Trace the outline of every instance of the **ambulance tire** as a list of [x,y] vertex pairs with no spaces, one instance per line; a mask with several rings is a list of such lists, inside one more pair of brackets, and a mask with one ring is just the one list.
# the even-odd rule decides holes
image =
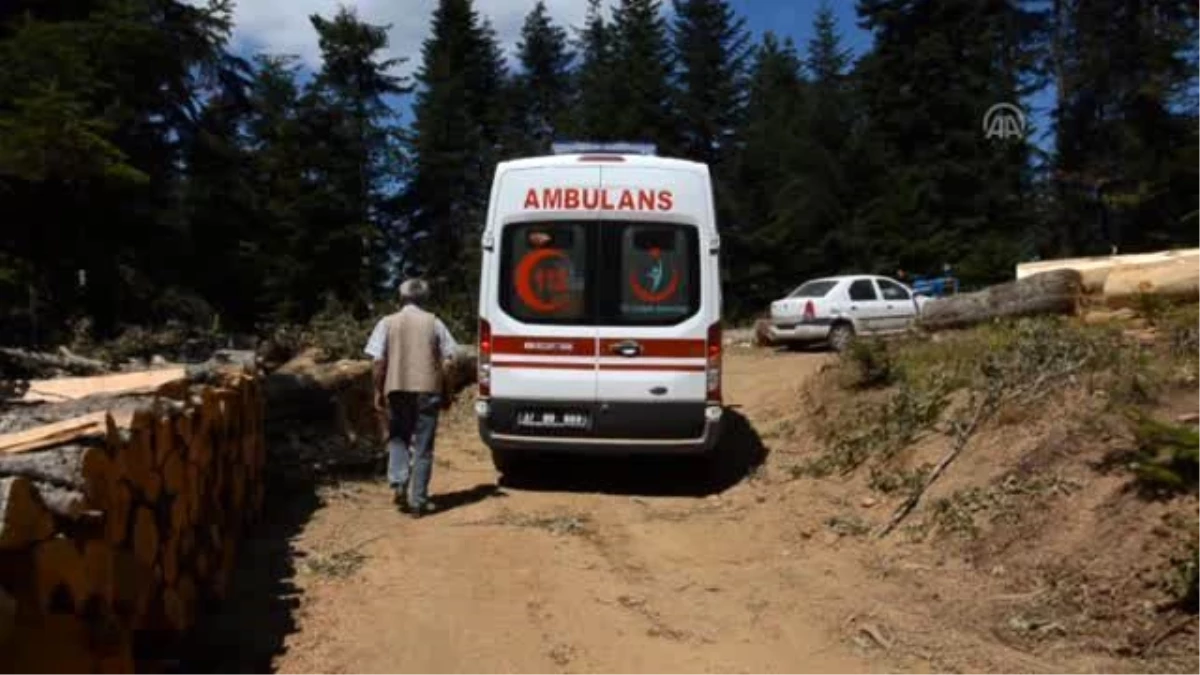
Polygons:
[[514,475],[520,472],[523,467],[527,464],[527,458],[524,454],[509,450],[491,449],[491,454],[493,465],[497,472],[503,475]]

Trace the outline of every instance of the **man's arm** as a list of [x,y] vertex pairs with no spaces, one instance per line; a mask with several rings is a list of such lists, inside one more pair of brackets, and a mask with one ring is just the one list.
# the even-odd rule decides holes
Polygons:
[[373,374],[374,404],[376,409],[380,411],[385,410],[386,395],[384,390],[386,381],[387,363],[387,346],[385,320],[381,319],[377,323],[370,336],[364,351],[369,356],[373,359]]
[[439,354],[444,365],[456,361],[458,345],[453,336],[442,321],[438,319],[435,324],[435,330],[437,335]]
[[[443,395],[443,407],[448,407],[457,390],[458,382],[461,378],[457,370],[457,343],[448,329],[441,320],[437,319],[435,323],[435,332],[438,351],[441,363]],[[455,376],[451,382],[451,373]]]

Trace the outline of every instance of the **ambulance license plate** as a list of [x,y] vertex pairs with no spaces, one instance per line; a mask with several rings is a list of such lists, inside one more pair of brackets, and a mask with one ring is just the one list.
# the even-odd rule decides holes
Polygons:
[[523,410],[517,413],[517,426],[525,428],[556,429],[590,429],[590,415],[584,412]]

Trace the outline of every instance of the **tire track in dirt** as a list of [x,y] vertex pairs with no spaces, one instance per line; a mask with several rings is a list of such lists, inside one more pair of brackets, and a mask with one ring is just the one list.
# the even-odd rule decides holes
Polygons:
[[[861,672],[885,669],[842,636],[839,590],[829,590],[830,553],[786,549],[792,536],[791,514],[775,507],[774,485],[758,480],[720,480],[710,486],[694,466],[678,461],[570,462],[524,484],[488,491],[495,477],[468,413],[448,416],[436,449],[444,461],[435,471],[433,493],[465,501],[455,509],[415,522],[393,511],[382,483],[359,483],[353,499],[331,495],[292,546],[309,557],[347,546],[368,533],[379,537],[361,546],[362,564],[343,578],[304,572],[296,578],[302,594],[295,627],[273,665],[284,672],[622,671],[627,672]],[[828,358],[819,355],[730,356],[726,373],[726,391],[753,428],[771,422],[802,380]]]

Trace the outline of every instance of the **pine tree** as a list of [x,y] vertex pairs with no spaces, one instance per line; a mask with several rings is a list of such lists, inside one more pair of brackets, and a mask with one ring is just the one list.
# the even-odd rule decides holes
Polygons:
[[777,205],[770,222],[782,248],[788,251],[789,271],[796,279],[855,269],[870,269],[869,241],[857,231],[870,192],[869,175],[858,156],[866,136],[855,114],[859,104],[855,99],[849,72],[850,54],[843,47],[832,10],[828,2],[821,2],[814,20],[814,36],[807,46],[804,67],[808,75],[808,93],[797,142],[790,146],[791,152],[784,160],[785,170],[792,178],[776,196]]
[[[259,215],[256,211],[258,197],[251,157],[240,133],[250,114],[246,93],[239,82],[237,88],[220,91],[206,101],[198,117],[196,133],[184,141],[183,155],[187,170],[183,186],[183,211],[188,233],[188,244],[163,252],[175,257],[182,269],[186,269],[187,285],[212,306],[218,307],[227,325],[242,329],[252,328],[257,314],[261,271],[252,253],[258,235]],[[213,261],[222,261],[223,274],[212,274]],[[192,322],[203,322],[203,317],[191,317]]]
[[519,155],[549,152],[550,142],[568,126],[568,114],[572,96],[571,67],[573,58],[568,49],[566,30],[551,21],[544,0],[539,0],[525,19],[517,49],[521,71],[515,78],[514,108],[517,112],[518,128],[523,135],[524,144]]
[[677,68],[676,87],[684,156],[714,166],[723,165],[733,149],[733,137],[740,123],[744,107],[746,68],[750,45],[744,19],[737,17],[726,0],[674,0],[675,18],[673,37],[673,53]]
[[571,132],[584,140],[602,142],[616,139],[616,109],[613,96],[616,73],[614,58],[615,51],[613,29],[603,16],[601,0],[590,0],[583,30],[577,30],[576,47],[580,60],[575,76],[577,93],[573,107]]
[[305,241],[304,214],[308,192],[305,179],[309,147],[300,116],[300,88],[297,82],[297,68],[292,57],[259,57],[250,90],[251,112],[247,125],[248,141],[258,198],[256,213],[259,224],[250,252],[261,275],[261,286],[257,300],[259,321],[296,322],[306,319],[314,304],[313,299],[304,297],[310,263]]
[[8,286],[0,279],[0,300],[8,307],[34,307],[33,311],[0,318],[23,339],[53,337],[44,330],[31,331],[34,320],[43,327],[59,325],[70,315],[87,314],[102,334],[112,332],[121,321],[158,321],[175,313],[184,303],[159,301],[165,288],[181,289],[191,283],[176,256],[185,253],[187,228],[180,202],[184,168],[182,149],[200,123],[201,95],[207,82],[231,77],[238,63],[224,50],[231,26],[229,2],[218,0],[199,6],[166,0],[129,0],[118,3],[84,1],[72,3],[29,3],[18,11],[0,10],[0,199],[9,219],[0,249],[0,259],[12,260]]
[[383,229],[381,206],[387,188],[398,175],[398,167],[393,166],[391,113],[384,97],[408,92],[410,88],[390,71],[403,64],[401,59],[383,59],[380,54],[388,47],[387,26],[369,24],[360,20],[352,10],[342,7],[332,19],[310,16],[322,54],[322,66],[305,97],[308,122],[314,126],[309,148],[316,158],[314,191],[325,194],[318,215],[309,223],[322,256],[319,274],[328,291],[357,311],[365,311],[373,291],[381,288]]
[[489,25],[479,19],[470,0],[441,0],[433,16],[432,35],[424,42],[411,133],[411,171],[401,209],[407,213],[401,233],[412,249],[405,259],[406,272],[423,274],[435,281],[451,311],[466,312],[476,288],[478,253],[477,235],[485,212],[492,171],[499,152],[504,125],[503,86],[503,63]]
[[796,155],[804,121],[805,84],[802,78],[800,58],[790,38],[781,42],[773,32],[767,31],[755,51],[750,72],[746,115],[739,133],[740,146],[736,164],[737,197],[735,214],[726,229],[728,282],[738,287],[737,301],[742,306],[730,308],[734,314],[744,311],[758,311],[766,301],[776,297],[792,265],[782,253],[781,243],[787,236],[780,234],[774,217],[779,197],[796,177],[789,173],[786,162]]
[[1114,246],[1126,252],[1197,243],[1199,224],[1196,207],[1197,161],[1197,121],[1195,96],[1197,23],[1195,3],[1164,0],[1156,2],[1060,0],[1054,4],[1053,38],[1049,52],[1058,92],[1053,185],[1057,199],[1057,224],[1046,243],[1050,254],[1107,254]]
[[621,0],[614,12],[612,31],[613,38],[611,96],[610,105],[615,113],[612,129],[613,135],[622,140],[655,142],[661,155],[678,154],[680,145],[671,84],[672,61],[666,21],[662,14],[660,0]]
[[872,126],[883,144],[881,156],[887,171],[873,216],[871,240],[884,252],[875,262],[889,271],[898,265],[917,274],[937,272],[947,263],[969,284],[1008,278],[1019,255],[1019,246],[1028,231],[1031,174],[1029,136],[1019,139],[988,139],[980,126],[987,110],[997,103],[1017,103],[1031,91],[1034,59],[1032,33],[1024,28],[1033,18],[1021,7],[1008,2],[942,3],[931,0],[859,0],[858,9],[863,25],[874,32],[875,46],[863,61],[862,82]]

